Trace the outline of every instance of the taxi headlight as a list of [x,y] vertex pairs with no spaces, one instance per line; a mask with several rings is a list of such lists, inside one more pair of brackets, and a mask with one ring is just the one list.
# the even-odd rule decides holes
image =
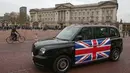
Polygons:
[[41,55],[45,53],[46,49],[45,48],[41,48],[39,54]]

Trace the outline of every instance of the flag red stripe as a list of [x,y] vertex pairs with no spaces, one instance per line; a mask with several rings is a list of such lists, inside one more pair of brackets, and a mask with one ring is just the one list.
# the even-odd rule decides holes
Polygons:
[[93,45],[93,50],[94,48],[93,53],[92,51],[93,55],[93,60],[96,59],[96,52],[98,51],[94,50],[97,49],[97,41],[96,40],[92,40],[93,42],[92,41]]
[[105,46],[103,47],[95,47],[91,49],[87,49],[77,50],[75,51],[75,55],[85,54],[90,53],[95,53],[101,51],[110,50],[110,46]]

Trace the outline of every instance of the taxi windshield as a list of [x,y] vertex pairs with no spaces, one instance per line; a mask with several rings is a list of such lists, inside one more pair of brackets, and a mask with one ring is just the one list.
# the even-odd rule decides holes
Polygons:
[[67,27],[63,29],[56,37],[58,39],[70,41],[79,30],[81,28],[77,27]]

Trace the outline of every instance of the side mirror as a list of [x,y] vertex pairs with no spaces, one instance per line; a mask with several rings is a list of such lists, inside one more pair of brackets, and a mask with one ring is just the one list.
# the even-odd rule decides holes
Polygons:
[[80,35],[78,35],[75,39],[76,41],[81,40],[82,40],[82,36]]

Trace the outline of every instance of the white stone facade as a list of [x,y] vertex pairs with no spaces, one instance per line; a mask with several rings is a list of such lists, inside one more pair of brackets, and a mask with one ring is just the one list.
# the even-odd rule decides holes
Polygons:
[[71,3],[57,4],[56,4],[54,8],[48,8],[36,9],[32,9],[30,10],[31,20],[33,22],[39,22],[43,25],[57,25],[64,24],[62,25],[78,24],[96,23],[98,24],[99,23],[107,23],[105,22],[116,23],[117,21],[117,14],[118,4],[116,0],[111,0],[113,1],[102,1],[94,4],[90,4],[76,5],[72,5]]

